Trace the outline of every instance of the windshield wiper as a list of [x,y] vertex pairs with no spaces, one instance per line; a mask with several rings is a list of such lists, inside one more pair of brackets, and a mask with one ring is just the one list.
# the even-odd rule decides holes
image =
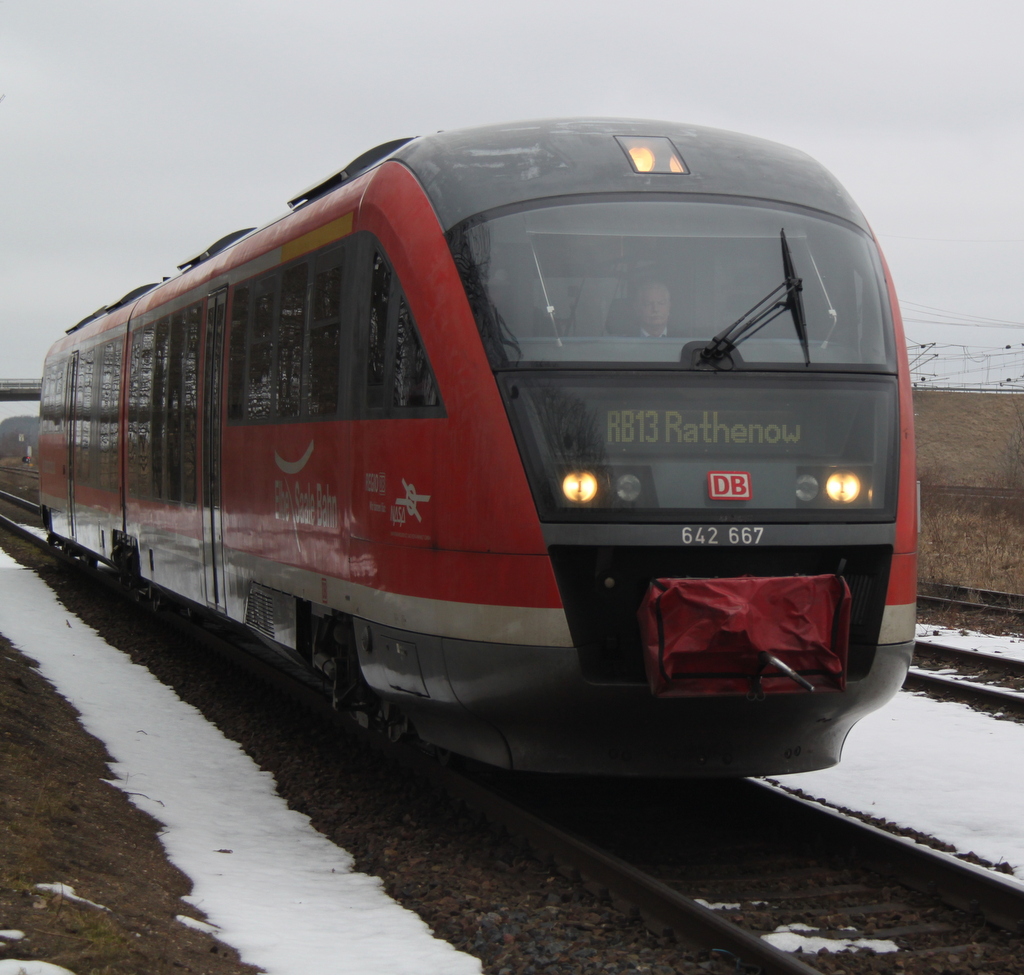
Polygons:
[[705,362],[716,363],[727,357],[740,343],[754,334],[787,310],[791,311],[806,366],[810,365],[809,348],[806,323],[801,293],[803,287],[802,279],[797,277],[784,229],[780,229],[780,236],[785,280],[760,300],[737,320],[712,338],[700,352],[700,359]]

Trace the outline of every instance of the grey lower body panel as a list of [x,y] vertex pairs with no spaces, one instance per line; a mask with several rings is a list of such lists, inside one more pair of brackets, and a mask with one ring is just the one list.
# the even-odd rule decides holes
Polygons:
[[868,674],[838,692],[776,694],[755,702],[743,696],[706,696],[670,699],[655,699],[645,683],[594,683],[584,678],[577,649],[500,645],[423,637],[360,623],[357,628],[372,629],[373,652],[359,651],[365,676],[377,692],[407,712],[422,737],[449,750],[497,765],[527,771],[604,775],[716,777],[791,773],[827,767],[838,762],[848,730],[862,717],[888,701],[901,686],[914,651],[912,642],[878,647]]

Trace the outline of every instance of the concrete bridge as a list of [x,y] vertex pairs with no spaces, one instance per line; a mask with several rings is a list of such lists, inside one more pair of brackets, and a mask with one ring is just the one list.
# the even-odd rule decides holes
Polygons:
[[0,402],[31,401],[39,401],[41,397],[41,379],[0,379]]

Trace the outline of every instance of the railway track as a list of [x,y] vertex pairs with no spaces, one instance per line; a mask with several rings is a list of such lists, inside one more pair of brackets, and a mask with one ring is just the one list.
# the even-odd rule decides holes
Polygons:
[[930,583],[925,586],[930,591],[917,594],[919,604],[944,608],[980,611],[1003,615],[1024,616],[1024,595],[974,588],[935,583]]
[[[440,764],[435,755],[361,731],[350,719],[331,710],[319,681],[298,668],[283,673],[279,658],[256,641],[246,640],[224,625],[171,611],[159,614],[170,627],[228,659],[331,724],[363,739],[364,743],[533,849],[568,878],[584,883],[595,896],[640,913],[654,933],[717,952],[736,972],[810,973],[817,956],[782,951],[765,938],[814,937],[837,946],[892,941],[898,950],[889,957],[912,959],[933,954],[961,956],[980,950],[976,935],[981,919],[1009,934],[1024,933],[1024,885],[760,782],[686,783],[559,782],[549,777],[512,776],[491,770],[462,770]],[[3,516],[1,525],[121,592],[115,573],[90,566],[47,545],[39,536]],[[859,971],[857,959],[873,958],[871,951],[842,956],[845,971]],[[1002,950],[1009,947],[1008,934],[991,934]]]
[[[915,658],[919,665],[912,667],[904,683],[904,687],[911,690],[922,690],[988,708],[994,707],[1004,711],[1024,716],[1024,692],[1013,687],[1000,686],[1002,681],[1020,685],[1024,679],[1024,660],[980,651],[953,647],[925,641],[916,641]],[[934,672],[920,663],[931,665],[948,665],[971,672],[965,675]]]

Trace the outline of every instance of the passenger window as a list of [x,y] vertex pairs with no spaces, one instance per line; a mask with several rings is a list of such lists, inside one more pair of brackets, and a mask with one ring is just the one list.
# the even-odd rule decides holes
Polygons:
[[144,497],[150,492],[152,463],[150,433],[150,414],[152,410],[154,325],[151,323],[133,332],[129,374],[127,447],[129,492],[136,497]]
[[372,271],[369,323],[367,370],[367,387],[383,386],[387,346],[387,332],[388,308],[391,286],[391,269],[380,253],[375,253]]
[[404,297],[400,296],[397,322],[393,398],[393,405],[397,407],[432,407],[438,404],[436,382],[417,330]]
[[273,372],[273,319],[274,301],[277,279],[275,275],[258,283],[254,310],[252,335],[249,349],[247,403],[246,417],[251,420],[269,419],[272,414],[274,389]]
[[182,390],[182,481],[181,500],[188,504],[196,504],[196,464],[198,409],[200,326],[201,318],[201,304],[195,304],[186,309],[185,320]]
[[75,393],[75,412],[73,434],[73,441],[75,468],[75,479],[83,484],[89,484],[91,475],[91,430],[94,398],[93,391],[95,350],[91,349],[80,353],[77,373]]
[[164,485],[166,446],[166,416],[168,392],[168,363],[170,351],[170,319],[166,317],[156,323],[153,357],[152,404],[151,417],[151,481],[146,494],[156,499],[164,497]]
[[106,344],[102,350],[101,376],[99,395],[99,475],[98,487],[112,491],[118,489],[119,405],[121,378],[122,350],[120,339]]
[[307,264],[303,263],[290,268],[283,274],[281,294],[280,315],[277,340],[277,416],[286,418],[298,416],[300,411],[302,379],[303,340],[308,272]]
[[[199,341],[201,304],[195,304],[133,332],[129,367],[127,445],[128,489],[132,496],[195,504]],[[121,350],[112,342],[103,354],[103,380],[100,404],[100,459],[104,487],[116,488],[117,452],[117,386],[119,381]]]
[[310,417],[323,417],[335,414],[339,407],[340,328],[342,269],[340,250],[334,249],[320,256],[314,281],[312,314],[309,333],[309,385],[307,401],[307,412]]
[[244,418],[245,406],[244,394],[246,359],[246,335],[249,319],[250,288],[246,286],[235,288],[232,305],[229,347],[228,387],[227,395],[228,399],[227,411],[229,420],[240,420]]
[[338,264],[325,270],[320,270],[316,276],[314,292],[314,303],[313,316],[315,321],[321,321],[340,316],[340,293],[342,274],[342,266]]
[[[177,312],[171,319],[170,329],[169,358],[167,366],[166,418],[164,431],[166,484],[161,497],[176,502],[181,501],[181,478],[182,444],[181,438],[182,404],[181,398],[183,365],[184,312]],[[154,485],[154,497],[161,486],[157,481]]]

